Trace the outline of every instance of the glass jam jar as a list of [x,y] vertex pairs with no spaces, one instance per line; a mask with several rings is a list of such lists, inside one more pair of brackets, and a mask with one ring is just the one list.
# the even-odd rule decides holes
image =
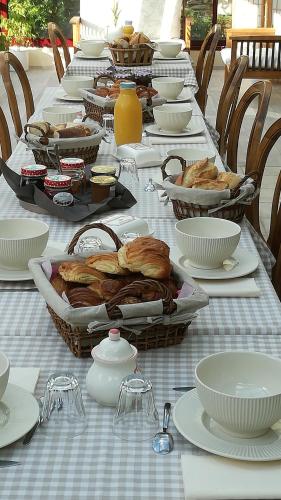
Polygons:
[[115,185],[117,181],[115,177],[109,176],[95,176],[90,178],[90,181],[92,185],[92,201],[96,203],[100,203],[101,202],[110,196],[111,190]]
[[107,165],[96,165],[91,168],[91,175],[94,176],[113,176],[115,177],[116,172],[116,168],[115,166]]
[[57,193],[64,192],[71,192],[71,180],[72,180],[70,176],[62,175],[49,175],[51,176],[46,176],[44,182],[44,188],[45,192],[49,198],[53,199],[53,198]]
[[75,194],[83,192],[85,190],[86,182],[85,167],[84,160],[79,158],[65,158],[60,160],[61,170],[63,174],[71,177],[71,183],[72,193]]
[[24,186],[32,184],[37,186],[39,189],[44,190],[44,180],[47,175],[47,168],[43,165],[38,164],[34,165],[31,165],[25,166],[21,168],[21,172],[20,187],[24,187]]

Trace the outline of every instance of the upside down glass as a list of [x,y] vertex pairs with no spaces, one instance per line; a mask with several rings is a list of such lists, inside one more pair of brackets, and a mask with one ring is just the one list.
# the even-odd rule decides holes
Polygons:
[[120,171],[119,182],[130,191],[137,201],[138,197],[139,183],[139,179],[138,172],[135,160],[131,158],[121,158],[120,161]]
[[113,114],[105,113],[102,117],[102,126],[105,130],[105,137],[108,142],[110,142],[110,143],[114,141],[114,116]]
[[151,381],[146,379],[139,373],[135,373],[124,378],[121,385],[117,409],[113,421],[113,433],[122,440],[135,442],[148,440],[152,438],[159,429],[159,419],[157,410],[155,405]]

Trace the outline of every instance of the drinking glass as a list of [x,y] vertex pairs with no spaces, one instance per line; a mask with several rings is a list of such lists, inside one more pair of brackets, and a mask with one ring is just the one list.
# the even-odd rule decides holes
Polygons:
[[121,158],[120,161],[120,173],[119,180],[121,184],[129,190],[136,199],[138,198],[139,183],[139,179],[138,172],[135,160],[131,158]]
[[87,425],[87,421],[81,393],[78,381],[74,374],[70,373],[65,373],[57,372],[50,375],[47,382],[44,397],[42,413],[42,427],[48,435],[54,435],[62,437],[74,437],[81,434],[85,431]]
[[151,382],[139,373],[135,373],[124,378],[121,385],[117,409],[113,421],[113,433],[122,440],[134,442],[139,441],[144,441],[152,438],[159,429],[159,419],[157,410],[155,406],[153,391]]
[[113,142],[114,138],[114,115],[112,114],[104,114],[102,118],[102,126],[105,130],[105,138],[107,141],[108,142]]

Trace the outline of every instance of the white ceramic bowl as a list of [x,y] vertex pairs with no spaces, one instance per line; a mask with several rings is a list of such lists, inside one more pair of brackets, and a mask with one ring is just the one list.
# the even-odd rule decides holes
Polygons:
[[153,113],[155,121],[157,125],[161,130],[169,132],[178,133],[182,132],[187,126],[191,119],[192,115],[192,111],[191,107],[187,104],[165,104],[167,105],[157,106],[153,108]]
[[[215,162],[216,155],[211,152],[205,150],[180,148],[170,149],[172,150],[167,151],[166,156],[178,156],[182,158],[186,161],[187,165],[191,165],[195,163],[200,160],[202,160],[207,157],[211,163]],[[173,175],[181,173],[182,169],[181,164],[179,160],[173,159],[169,161],[166,167],[166,171],[168,175]]]
[[207,413],[228,432],[239,437],[254,437],[264,433],[281,418],[281,388],[280,384],[281,374],[281,360],[258,352],[236,351],[230,351],[213,354],[201,360],[197,365],[195,371],[196,388],[202,405]]
[[90,56],[96,56],[96,57],[100,56],[106,44],[104,40],[80,40],[79,45],[84,54]]
[[86,76],[66,76],[62,78],[61,82],[62,86],[66,93],[70,96],[77,97],[81,97],[80,93],[80,89],[89,88],[93,88],[94,78]]
[[176,77],[158,77],[152,79],[152,87],[157,91],[160,96],[171,100],[175,100],[179,95],[182,91],[184,87],[184,79]]
[[76,119],[78,114],[81,113],[81,108],[76,107],[64,106],[52,106],[44,108],[42,112],[43,120],[48,122],[54,125],[62,123],[71,122]]
[[208,217],[194,217],[196,218],[185,219],[177,222],[175,226],[176,230],[176,242],[183,255],[188,259],[190,264],[196,268],[211,269],[220,267],[225,259],[231,256],[235,250],[239,242],[240,238],[241,229],[239,225],[233,222],[223,219]]
[[36,219],[26,218],[14,218],[10,219],[0,219],[0,266],[5,268],[14,269],[27,269],[28,262],[30,258],[40,257],[47,244],[49,233],[49,229],[48,225],[41,221]]
[[181,50],[182,45],[181,42],[173,41],[165,41],[161,42],[161,41],[157,43],[157,47],[161,54],[165,57],[169,57],[173,58],[177,56]]
[[0,351],[0,400],[1,400],[3,396],[7,386],[9,376],[10,364],[8,359],[3,352]]

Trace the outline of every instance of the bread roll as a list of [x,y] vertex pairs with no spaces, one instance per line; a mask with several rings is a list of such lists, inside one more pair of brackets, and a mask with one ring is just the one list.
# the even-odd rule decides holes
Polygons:
[[212,179],[216,179],[218,174],[218,170],[216,166],[212,163],[208,161],[208,157],[207,159],[201,160],[190,166],[185,168],[183,175],[182,186],[185,187],[192,187],[193,183],[196,178]]
[[226,182],[214,180],[202,179],[195,179],[195,180],[192,186],[192,189],[197,189],[214,190],[221,191],[227,189],[228,189],[228,185]]
[[138,45],[148,43],[150,43],[150,40],[144,33],[140,32],[135,32],[130,38],[130,45]]
[[169,247],[163,242],[151,237],[139,237],[119,249],[118,254],[118,258],[120,266],[128,269],[133,272],[141,272],[144,276],[157,279],[164,279],[170,277],[171,267],[169,256]]
[[64,280],[68,282],[75,282],[87,284],[91,284],[92,282],[105,280],[106,276],[102,273],[96,270],[91,268],[83,263],[79,261],[67,261],[60,264],[58,271]]
[[229,189],[234,189],[238,186],[241,181],[241,176],[232,172],[220,172],[218,175],[217,180],[220,181],[226,182],[228,185]]
[[[35,122],[31,124],[28,130],[28,132],[32,134],[40,137],[43,136],[43,132],[47,135],[49,135],[51,127],[51,125],[47,122]],[[38,130],[37,128],[32,127],[32,125],[33,125],[40,128],[42,130]]]
[[91,131],[90,128],[83,125],[79,125],[71,127],[62,129],[63,130],[56,130],[54,133],[54,138],[71,138],[86,137],[91,135]]
[[121,267],[119,263],[118,258],[117,252],[112,253],[114,252],[100,255],[96,255],[88,257],[85,262],[88,266],[102,272],[111,274],[124,275],[130,274],[130,271]]

